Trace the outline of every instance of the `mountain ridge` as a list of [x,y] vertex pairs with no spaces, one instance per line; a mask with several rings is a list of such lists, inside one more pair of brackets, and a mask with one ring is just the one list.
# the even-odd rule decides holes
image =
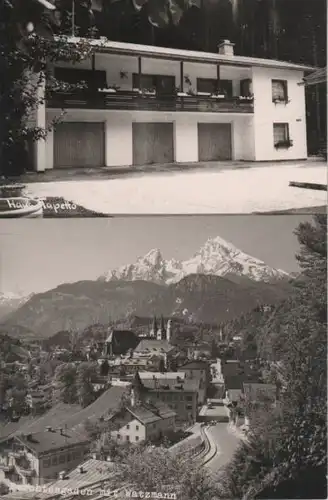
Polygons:
[[167,260],[163,258],[161,251],[157,248],[152,249],[143,256],[138,258],[135,263],[127,264],[106,272],[98,278],[98,280],[107,282],[119,280],[128,281],[140,280],[151,281],[155,283],[168,285],[179,281],[186,276],[193,274],[204,274],[220,276],[222,277],[227,275],[244,276],[254,281],[263,281],[268,282],[288,278],[289,274],[283,270],[274,268],[267,265],[262,261],[247,254],[231,243],[218,236],[213,238],[209,238],[201,248],[190,258],[185,260],[171,259]]

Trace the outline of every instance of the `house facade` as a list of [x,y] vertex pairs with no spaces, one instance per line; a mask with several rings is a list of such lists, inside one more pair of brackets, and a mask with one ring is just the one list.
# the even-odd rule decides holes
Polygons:
[[226,40],[219,47],[218,54],[154,47],[102,40],[92,40],[93,53],[90,58],[76,65],[63,64],[53,69],[55,77],[69,83],[85,81],[89,90],[51,95],[37,111],[36,121],[39,126],[46,126],[65,109],[66,115],[45,140],[37,143],[34,168],[39,171],[55,168],[78,167],[116,167],[160,164],[239,160],[253,161],[306,159],[307,155],[306,142],[306,118],[304,86],[300,85],[305,74],[313,68],[285,62],[234,55],[233,44]]
[[70,431],[55,430],[50,428],[46,431],[28,434],[17,435],[4,441],[0,445],[0,476],[4,482],[13,483],[20,485],[41,485],[59,477],[59,472],[71,470],[83,461],[90,448],[90,442],[79,435]]

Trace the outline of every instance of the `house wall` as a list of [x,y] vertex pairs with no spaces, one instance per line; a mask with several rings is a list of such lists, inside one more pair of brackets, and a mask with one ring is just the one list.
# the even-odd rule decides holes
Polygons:
[[68,471],[73,469],[83,462],[85,455],[89,450],[89,446],[83,445],[78,445],[51,451],[51,452],[42,455],[39,460],[39,468],[40,484],[45,481],[57,478],[60,471]]
[[[307,158],[306,125],[305,92],[304,86],[298,85],[302,80],[304,73],[300,71],[254,67],[252,72],[254,99],[254,128],[255,150],[255,160],[259,161],[274,160],[286,160],[303,159]],[[275,149],[273,139],[273,123],[280,122],[289,124],[290,139],[293,141],[293,146],[288,149]],[[291,101],[287,104],[281,103],[276,104],[272,102],[272,79],[287,80],[288,90],[288,99]]]
[[125,423],[117,430],[111,432],[112,438],[117,440],[118,443],[123,443],[128,441],[132,443],[135,443],[143,441],[146,439],[146,426],[136,419],[132,419],[128,415]]
[[[172,122],[174,131],[174,154],[176,162],[198,162],[198,123],[231,123],[232,129],[232,144],[233,160],[254,160],[253,121],[252,116],[217,113],[161,112],[135,111],[77,110],[68,110],[63,121],[105,122],[105,156],[106,166],[128,166],[133,164],[133,147],[132,122]],[[46,140],[46,169],[53,169],[53,132],[50,132]],[[50,123],[54,117],[59,115],[59,111],[47,110],[47,120]]]
[[155,404],[159,401],[163,402],[173,410],[176,412],[176,422],[195,422],[197,414],[197,400],[198,402],[197,392],[181,391],[182,392],[166,390],[158,390],[149,391],[148,395],[151,401]]

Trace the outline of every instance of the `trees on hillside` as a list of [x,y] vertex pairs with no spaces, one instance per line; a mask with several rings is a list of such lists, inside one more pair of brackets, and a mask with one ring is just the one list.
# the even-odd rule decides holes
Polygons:
[[270,412],[264,411],[251,428],[249,442],[242,444],[233,461],[227,469],[226,480],[230,497],[236,494],[236,488],[240,498],[327,498],[327,485],[326,476],[327,458],[326,395],[327,391],[326,372],[327,339],[326,306],[327,243],[326,216],[317,215],[312,223],[302,223],[296,231],[301,247],[298,258],[302,272],[300,279],[295,282],[295,288],[291,298],[275,311],[262,330],[263,342],[263,354],[271,353],[282,385],[280,398],[275,408]]
[[156,492],[164,498],[164,494],[176,495],[179,500],[213,500],[220,498],[218,489],[211,479],[207,469],[195,465],[191,462],[183,457],[174,456],[170,451],[162,447],[157,448],[141,447],[135,447],[127,448],[126,452],[120,461],[117,465],[117,488],[126,485],[128,491]]

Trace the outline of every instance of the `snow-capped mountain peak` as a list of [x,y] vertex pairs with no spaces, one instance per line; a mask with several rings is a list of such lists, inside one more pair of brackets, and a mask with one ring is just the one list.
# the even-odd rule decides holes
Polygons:
[[162,255],[159,249],[150,250],[145,256],[139,257],[135,263],[122,266],[116,270],[111,270],[98,279],[108,281],[119,280],[128,281],[141,280],[154,282],[160,284],[168,284],[177,282],[186,276],[192,274],[207,274],[219,276],[235,275],[236,276],[244,276],[255,281],[269,281],[288,277],[288,274],[284,271],[272,268],[259,259],[250,256],[238,249],[236,246],[218,236],[213,238],[209,238],[201,248],[191,258],[184,261],[180,261],[175,259],[165,260]]
[[21,306],[25,304],[34,294],[27,294],[16,292],[8,292],[0,292],[0,318],[2,318],[8,314],[19,308]]

